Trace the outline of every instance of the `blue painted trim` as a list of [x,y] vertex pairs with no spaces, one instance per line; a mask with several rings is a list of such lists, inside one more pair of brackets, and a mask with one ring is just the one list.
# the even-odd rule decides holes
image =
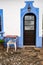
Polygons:
[[3,9],[0,9],[0,13],[1,19],[1,28],[0,35],[1,33],[0,39],[4,38],[3,37],[4,31],[4,27],[3,16]]
[[37,47],[41,48],[42,46],[42,37],[38,37],[37,40],[36,47]]
[[[39,37],[39,8],[37,8],[33,7],[33,1],[29,2],[31,1],[26,1],[26,3],[25,1],[26,5],[22,10],[21,8],[21,13],[20,11],[21,15],[20,18],[21,16],[20,27],[20,32],[19,43],[19,47],[23,47],[23,18],[25,14],[29,13],[34,13],[36,16],[36,47],[42,47],[42,37]],[[29,12],[27,9],[27,8],[30,3],[31,11]]]

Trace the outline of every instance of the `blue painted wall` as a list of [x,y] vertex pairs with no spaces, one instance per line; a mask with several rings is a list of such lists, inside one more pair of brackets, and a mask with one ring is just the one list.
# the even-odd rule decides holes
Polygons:
[[[29,13],[34,13],[36,17],[36,47],[42,47],[42,37],[39,37],[39,8],[37,8],[33,7],[33,2],[35,1],[25,1],[26,4],[24,8],[22,10],[21,8],[20,15],[21,13],[20,18],[21,18],[20,25],[20,34],[18,46],[21,47],[23,47],[23,18],[25,14]],[[26,9],[28,9],[28,5],[30,4],[31,10],[30,12]]]

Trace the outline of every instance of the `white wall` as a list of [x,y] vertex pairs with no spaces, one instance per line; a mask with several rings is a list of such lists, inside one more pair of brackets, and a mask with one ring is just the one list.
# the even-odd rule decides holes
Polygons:
[[[23,3],[27,0],[23,1],[25,0],[0,0],[0,9],[3,9],[3,14],[4,26],[5,35],[19,35],[20,37],[20,9],[24,7],[25,5],[25,3]],[[42,10],[42,2],[40,0],[38,1],[36,0],[34,4],[35,7],[39,7],[40,9],[40,14],[39,15],[43,15],[41,14]],[[42,19],[41,18],[43,17],[40,16],[40,19],[39,24],[40,22],[39,27],[39,36],[42,36]]]
[[42,16],[42,37],[43,35],[43,14]]
[[13,1],[9,0],[5,0],[3,1],[4,0],[0,1],[0,9],[3,9],[3,14],[4,26],[5,35],[20,35],[20,9],[23,5],[23,4],[20,0],[20,2],[12,0]]
[[43,1],[41,0],[36,0],[34,4],[36,7],[39,7],[39,36],[43,37],[42,36],[42,20],[43,8]]

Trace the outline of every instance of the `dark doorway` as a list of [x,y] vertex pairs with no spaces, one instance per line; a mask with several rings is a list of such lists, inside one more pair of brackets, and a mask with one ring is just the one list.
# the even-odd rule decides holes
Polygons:
[[23,39],[24,45],[35,45],[36,41],[36,18],[35,14],[31,13],[27,13],[27,15],[26,13],[23,19],[23,31],[24,31],[23,35]]

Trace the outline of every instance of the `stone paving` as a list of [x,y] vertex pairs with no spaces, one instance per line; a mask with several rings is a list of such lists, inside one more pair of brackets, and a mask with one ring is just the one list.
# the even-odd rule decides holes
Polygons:
[[6,52],[6,48],[1,48],[0,51],[0,65],[43,65],[43,48],[39,48],[31,47],[25,47],[21,48],[18,48],[16,52],[15,51],[13,47],[12,49],[10,48],[8,53]]

